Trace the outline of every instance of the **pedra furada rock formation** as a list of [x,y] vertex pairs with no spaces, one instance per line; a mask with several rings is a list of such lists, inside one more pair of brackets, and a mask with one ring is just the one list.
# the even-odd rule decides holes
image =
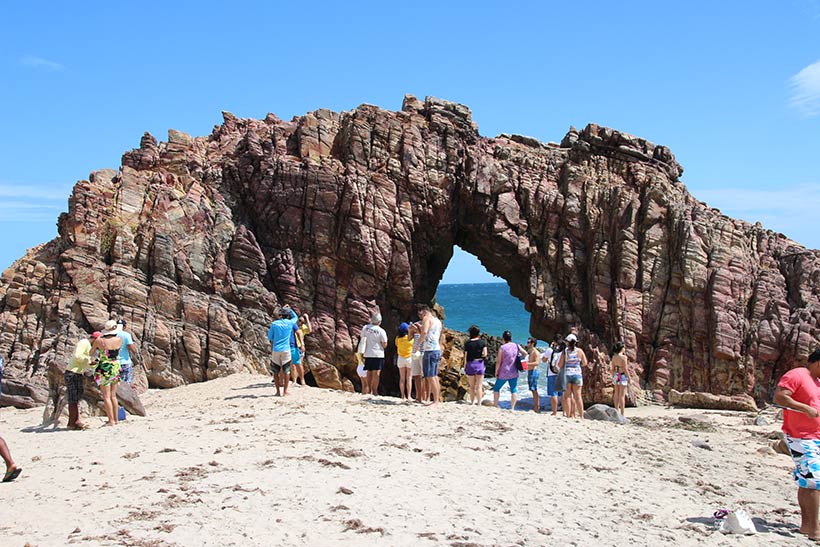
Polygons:
[[[609,401],[608,346],[619,338],[625,342],[630,363],[630,402],[647,395],[661,401],[673,390],[736,396],[743,400],[769,400],[778,376],[806,357],[820,338],[820,255],[762,227],[727,217],[691,196],[679,179],[683,171],[668,148],[593,123],[579,131],[572,128],[558,145],[515,135],[481,137],[467,107],[438,99],[406,97],[398,113],[365,104],[350,112],[318,110],[285,122],[270,113],[264,120],[240,119],[228,113],[209,136],[194,138],[171,129],[166,143],[145,133],[138,148],[124,154],[121,169],[96,171],[74,187],[56,239],[33,249],[3,273],[0,288],[0,353],[6,357],[5,401],[20,405],[42,399],[48,367],[65,362],[76,340],[114,315],[126,318],[142,352],[145,368],[138,371],[137,385],[168,388],[242,371],[265,372],[268,362],[267,326],[283,302],[312,315],[316,332],[307,341],[309,370],[318,386],[351,390],[357,385],[353,348],[360,329],[378,305],[391,340],[397,323],[414,316],[414,303],[431,302],[456,244],[476,256],[489,271],[504,278],[531,315],[531,334],[545,340],[575,330],[590,359],[584,387],[588,401]],[[398,391],[395,371],[390,365],[382,382],[387,392]],[[454,358],[442,374],[458,372]]]

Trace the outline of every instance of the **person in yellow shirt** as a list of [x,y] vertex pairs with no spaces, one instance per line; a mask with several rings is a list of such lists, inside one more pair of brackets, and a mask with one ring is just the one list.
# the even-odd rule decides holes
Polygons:
[[78,404],[84,393],[84,374],[93,372],[94,368],[91,361],[91,354],[92,344],[102,333],[94,332],[89,337],[79,340],[75,347],[74,352],[64,373],[64,379],[67,391],[69,413],[68,430],[83,430],[89,428],[79,420]]
[[398,326],[398,334],[395,339],[395,343],[397,350],[397,365],[400,375],[400,390],[402,401],[410,401],[412,397],[412,387],[411,360],[414,342],[413,338],[409,336],[409,327],[408,323],[404,322]]

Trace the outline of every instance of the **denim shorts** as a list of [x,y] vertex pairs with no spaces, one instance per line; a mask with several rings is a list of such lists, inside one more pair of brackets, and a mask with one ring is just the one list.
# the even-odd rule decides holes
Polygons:
[[509,383],[510,392],[514,394],[517,393],[517,387],[518,377],[508,379],[496,379],[496,380],[493,386],[493,392],[499,392],[505,383]]
[[578,374],[566,374],[566,385],[574,384],[579,386],[583,385],[582,375]]
[[538,382],[540,375],[540,371],[536,368],[528,370],[527,378],[528,382],[528,386],[530,391],[537,391],[538,387]]
[[438,375],[441,356],[441,350],[430,350],[423,353],[422,361],[423,377],[428,378],[437,377]]

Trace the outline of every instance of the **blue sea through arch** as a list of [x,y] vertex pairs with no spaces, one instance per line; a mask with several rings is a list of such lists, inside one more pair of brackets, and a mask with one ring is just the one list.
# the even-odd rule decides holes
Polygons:
[[[456,247],[451,261],[437,290],[436,301],[445,309],[444,327],[451,329],[466,332],[470,325],[474,324],[489,335],[500,337],[504,330],[510,330],[515,342],[525,346],[529,335],[530,314],[526,310],[522,302],[510,294],[509,285],[502,279],[489,274],[477,258]],[[532,409],[532,398],[527,385],[527,372],[520,374],[518,385],[519,409]],[[542,407],[550,405],[547,399],[547,367],[543,364],[539,366],[540,376],[538,384]],[[501,406],[508,408],[510,394],[506,386],[501,393]],[[464,279],[475,279],[483,282],[465,283]],[[538,346],[542,348],[547,346],[546,341],[539,341]]]

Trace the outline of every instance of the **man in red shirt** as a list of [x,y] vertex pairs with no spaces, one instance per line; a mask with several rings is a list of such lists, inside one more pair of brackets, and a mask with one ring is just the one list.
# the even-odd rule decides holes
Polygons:
[[798,486],[798,501],[801,511],[801,523],[800,532],[806,534],[812,539],[820,539],[820,523],[818,514],[820,510],[820,349],[816,349],[808,358],[808,366],[792,369],[781,377],[774,395],[774,403],[788,408],[784,413],[783,429],[795,467],[793,477]]

